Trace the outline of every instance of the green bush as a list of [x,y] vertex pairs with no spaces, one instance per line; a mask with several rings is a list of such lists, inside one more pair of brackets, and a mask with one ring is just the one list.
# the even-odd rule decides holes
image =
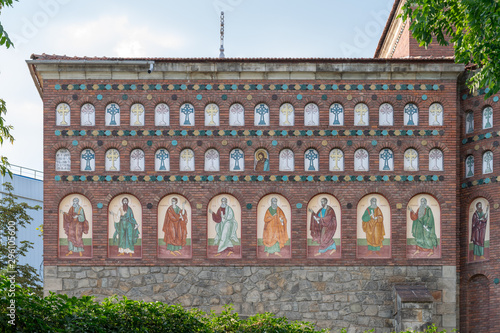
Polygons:
[[[269,313],[255,315],[245,319],[240,319],[238,314],[234,312],[231,306],[227,306],[220,314],[211,313],[207,314],[197,309],[187,310],[178,305],[169,305],[159,302],[148,302],[128,300],[125,296],[122,300],[112,296],[99,303],[92,296],[84,296],[80,298],[59,295],[52,293],[44,298],[39,296],[31,290],[16,285],[15,293],[11,292],[11,284],[6,276],[0,275],[0,332],[20,332],[41,333],[50,332],[93,333],[129,333],[133,332],[156,333],[178,333],[191,332],[214,333],[303,333],[330,332],[326,330],[317,330],[311,323],[296,321],[291,323],[285,318],[277,318]],[[15,326],[9,324],[11,299],[15,299]],[[428,329],[423,333],[438,333],[435,325]],[[346,329],[342,329],[340,333],[346,333]]]
[[[158,302],[151,302],[135,301],[124,298],[120,300],[116,297],[107,298],[101,303],[96,302],[94,297],[84,296],[80,298],[57,295],[53,293],[46,297],[40,297],[28,289],[24,289],[17,285],[14,296],[10,291],[10,283],[5,276],[0,276],[0,332],[63,332],[82,333],[93,332],[97,333],[118,332],[148,332],[155,333],[170,332],[174,333],[195,332],[217,333],[222,332],[261,333],[310,333],[317,332],[312,324],[303,322],[289,322],[284,318],[276,318],[269,313],[256,315],[244,320],[240,319],[229,305],[221,314],[212,313],[208,315],[196,309],[187,310],[177,305],[168,305]],[[15,299],[15,326],[9,324],[9,318],[11,299]]]

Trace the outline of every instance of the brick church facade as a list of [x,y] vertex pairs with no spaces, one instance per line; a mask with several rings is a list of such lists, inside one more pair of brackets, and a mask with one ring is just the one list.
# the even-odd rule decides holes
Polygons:
[[[44,242],[45,290],[75,295],[94,294],[100,299],[114,294],[217,311],[230,302],[243,316],[265,311],[316,323],[319,327],[391,330],[433,322],[446,329],[458,328],[462,331],[495,332],[500,325],[496,302],[500,297],[498,268],[500,203],[498,94],[484,101],[485,89],[472,94],[464,87],[465,67],[454,63],[452,49],[441,47],[420,50],[397,15],[401,4],[397,0],[373,59],[258,59],[98,58],[34,55],[27,62],[44,104]],[[420,290],[419,300],[406,300],[401,286]],[[401,303],[415,306],[410,314]]]

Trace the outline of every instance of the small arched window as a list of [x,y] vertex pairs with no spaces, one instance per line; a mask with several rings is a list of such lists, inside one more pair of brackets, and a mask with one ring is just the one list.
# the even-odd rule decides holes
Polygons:
[[55,161],[55,170],[58,171],[71,171],[71,159],[70,152],[69,150],[65,148],[61,148],[56,152]]
[[415,149],[411,148],[405,151],[404,156],[404,170],[407,171],[418,171],[419,169],[419,155],[418,153]]
[[292,150],[287,148],[282,150],[279,155],[279,171],[294,171],[294,154]]
[[432,149],[429,153],[429,171],[443,171],[444,169],[444,156],[443,152],[439,149],[435,148],[436,149]]
[[215,149],[208,149],[205,153],[205,161],[204,170],[207,171],[216,171],[214,172],[220,171],[220,157],[219,152]]
[[120,171],[120,154],[118,150],[116,149],[110,149],[106,151],[105,158],[105,170],[108,171]]
[[392,150],[388,148],[385,148],[380,151],[379,156],[379,171],[393,171],[394,169],[394,154]]
[[360,148],[362,149],[357,149],[354,154],[354,170],[357,171],[369,171],[369,154],[367,150]]
[[61,103],[57,105],[56,110],[56,126],[70,126],[70,120],[71,116],[70,107],[67,103]]
[[413,103],[408,103],[404,108],[404,125],[409,126],[415,126],[419,125],[419,110],[417,106]]
[[81,166],[80,169],[82,171],[95,171],[95,152],[91,149],[85,149],[81,151],[80,158]]

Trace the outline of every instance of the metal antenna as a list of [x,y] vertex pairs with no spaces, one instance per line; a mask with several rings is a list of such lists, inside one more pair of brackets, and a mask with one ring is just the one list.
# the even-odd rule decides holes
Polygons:
[[225,12],[221,11],[220,22],[221,20],[220,35],[220,53],[219,58],[225,58],[224,51],[224,13]]

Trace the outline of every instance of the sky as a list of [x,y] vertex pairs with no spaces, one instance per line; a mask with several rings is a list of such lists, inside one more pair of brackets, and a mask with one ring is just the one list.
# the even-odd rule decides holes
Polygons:
[[15,138],[14,145],[6,141],[0,148],[0,155],[7,156],[11,164],[27,168],[43,171],[43,104],[30,75],[25,61],[33,54],[43,53],[73,56],[144,57],[219,57],[220,11],[225,12],[225,57],[307,57],[346,58],[373,57],[374,53],[393,4],[395,0],[359,0],[355,1],[335,0],[164,0],[160,1],[144,0],[140,1],[122,0],[20,0],[11,8],[4,8],[0,15],[0,21],[15,44],[15,48],[0,48],[0,96],[7,104],[6,123],[14,126],[12,133]]

